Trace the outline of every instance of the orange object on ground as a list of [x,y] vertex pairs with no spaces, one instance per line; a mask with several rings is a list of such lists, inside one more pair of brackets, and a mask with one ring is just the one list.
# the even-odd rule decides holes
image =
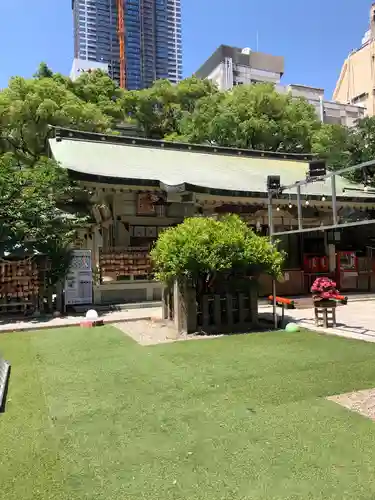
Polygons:
[[[281,297],[276,296],[276,304],[281,307],[281,306],[285,306],[290,309],[294,309],[295,308],[295,304],[293,300]],[[269,303],[273,303],[274,298],[272,295],[268,297],[268,300],[271,302]]]

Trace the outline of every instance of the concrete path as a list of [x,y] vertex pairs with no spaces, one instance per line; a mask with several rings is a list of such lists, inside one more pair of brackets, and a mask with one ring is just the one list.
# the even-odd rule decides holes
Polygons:
[[[354,296],[349,298],[348,306],[338,306],[336,315],[338,324],[336,328],[325,329],[315,326],[313,308],[290,310],[286,311],[286,320],[298,323],[301,327],[323,333],[371,342],[375,342],[375,295],[373,296]],[[0,321],[0,333],[41,329],[48,328],[55,328],[79,325],[85,315],[74,315],[54,318],[26,318],[8,321]],[[162,307],[145,307],[143,308],[104,313],[100,315],[105,324],[118,323],[124,323],[120,328],[125,332],[126,322],[139,320],[162,319]],[[259,313],[268,317],[272,315],[272,306],[260,304]],[[170,342],[170,335],[165,335],[168,339]]]
[[[357,296],[349,299],[348,305],[338,307],[336,313],[337,327],[326,329],[315,326],[314,315],[314,308],[290,310],[285,311],[286,317],[291,321],[298,323],[301,327],[324,333],[371,342],[375,342],[375,297],[362,297]],[[259,313],[268,315],[272,315],[272,306],[260,306]]]
[[[83,319],[85,315],[74,315],[70,316],[63,316],[55,318],[51,317],[43,318],[29,318],[1,321],[0,322],[0,333],[19,331],[23,331],[48,328],[58,328],[70,326],[79,325]],[[135,321],[141,319],[154,318],[161,319],[162,311],[161,307],[144,307],[146,308],[133,309],[104,313],[99,316],[103,319],[105,324],[130,321]]]

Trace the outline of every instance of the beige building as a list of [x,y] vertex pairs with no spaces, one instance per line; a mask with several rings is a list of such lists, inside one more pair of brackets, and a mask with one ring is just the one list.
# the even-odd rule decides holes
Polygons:
[[369,116],[375,115],[375,3],[371,5],[370,14],[370,28],[365,34],[360,48],[351,52],[345,61],[333,95],[334,100],[341,103],[355,105],[360,105],[364,106]]

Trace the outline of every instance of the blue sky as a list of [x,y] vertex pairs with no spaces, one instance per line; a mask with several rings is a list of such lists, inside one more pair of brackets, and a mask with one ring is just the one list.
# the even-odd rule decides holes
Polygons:
[[[326,91],[326,97],[330,98],[343,62],[349,51],[359,46],[362,37],[368,25],[370,0],[315,0],[311,2],[299,0],[182,0],[183,14],[183,29],[184,75],[188,75],[198,68],[220,43],[256,49],[257,31],[259,35],[259,50],[277,55],[284,55],[286,64],[284,82],[324,87]],[[71,0],[0,0],[0,88],[5,87],[11,75],[31,76],[41,61],[46,61],[56,72],[69,73],[73,55]]]

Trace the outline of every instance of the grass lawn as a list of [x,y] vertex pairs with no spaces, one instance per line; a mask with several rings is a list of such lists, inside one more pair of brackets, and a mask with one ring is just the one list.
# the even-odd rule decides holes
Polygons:
[[13,363],[6,412],[0,416],[0,498],[6,500],[142,500],[190,499],[194,500],[375,499],[375,423],[325,400],[325,396],[375,386],[375,345],[309,333],[288,334],[281,332],[228,337],[214,340],[183,342],[146,348],[139,346],[111,326],[97,329],[71,328],[37,332],[0,335],[0,352]]

